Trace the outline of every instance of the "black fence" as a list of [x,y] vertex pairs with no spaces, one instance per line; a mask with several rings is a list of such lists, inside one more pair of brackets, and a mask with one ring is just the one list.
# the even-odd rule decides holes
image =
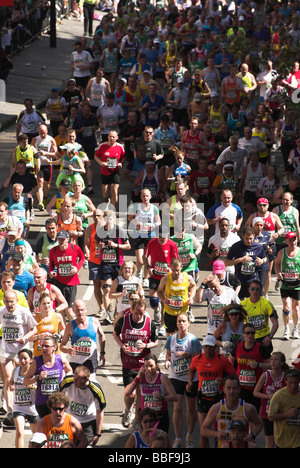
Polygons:
[[[30,42],[42,33],[47,32],[50,28],[50,1],[45,2],[38,2],[37,6],[34,6],[30,9],[24,11],[21,7],[14,7],[14,9],[7,7],[0,7],[0,16],[1,38],[2,49],[5,55],[13,56],[21,50]],[[72,10],[72,0],[55,0],[57,20],[67,15]]]

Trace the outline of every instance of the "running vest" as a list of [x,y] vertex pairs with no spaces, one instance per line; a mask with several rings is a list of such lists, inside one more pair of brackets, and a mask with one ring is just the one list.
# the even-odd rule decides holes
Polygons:
[[151,321],[150,317],[146,316],[144,318],[144,323],[142,328],[133,328],[130,314],[124,316],[123,320],[123,324],[121,332],[121,336],[122,342],[127,344],[129,347],[129,351],[125,352],[127,353],[122,352],[122,366],[124,369],[139,370],[143,365],[145,356],[150,353],[149,349],[145,348],[141,350],[136,347],[137,340],[141,340],[145,343],[148,343],[150,339],[151,333]]
[[[38,292],[36,286],[34,286],[32,291],[33,293],[32,297],[32,301],[34,309],[34,313],[37,315],[40,314],[40,306],[39,302],[40,296],[41,293]],[[42,292],[47,292],[50,296],[51,289],[51,285],[52,284],[48,283],[46,285],[46,290]],[[52,305],[54,310],[56,308],[56,304],[57,305],[55,300],[53,300],[53,304]]]
[[260,348],[261,344],[259,342],[255,342],[253,348],[249,350],[244,350],[244,343],[238,343],[236,350],[236,359],[238,366],[237,372],[239,379],[241,388],[253,391],[262,373],[262,368],[256,368],[254,369],[250,367],[250,362],[256,362],[260,363],[264,361],[262,357],[260,352]]
[[[73,209],[73,213],[77,215],[77,216],[81,218],[83,214],[87,213],[89,210],[88,206],[87,205],[87,200],[86,202],[87,196],[83,194],[80,197],[80,199],[76,201],[76,203]],[[84,218],[83,220],[82,218],[82,224],[83,228],[84,228],[88,227],[89,223],[88,218]]]
[[121,298],[116,299],[117,311],[118,313],[125,310],[130,306],[129,299],[129,293],[132,291],[138,291],[139,281],[138,277],[134,276],[133,275],[131,279],[127,280],[122,276],[121,275],[117,277],[118,281],[117,292],[122,292],[126,290],[128,294],[127,294]]
[[[38,322],[37,327],[37,333],[38,335],[44,333],[49,332],[47,333],[57,334],[59,331],[59,327],[58,323],[57,314],[53,311],[51,319],[46,320],[41,318],[40,315],[36,317],[36,321]],[[35,340],[34,343],[34,350],[33,352],[34,356],[38,356],[42,355],[42,349],[41,344],[43,340]],[[55,353],[60,354],[60,351],[58,347],[58,349]]]
[[251,163],[248,163],[247,167],[245,183],[245,191],[248,191],[256,193],[257,187],[257,186],[259,182],[263,176],[262,169],[262,164],[258,162],[258,166],[255,171],[251,168]]
[[184,143],[185,145],[185,158],[186,158],[193,161],[193,162],[197,162],[199,157],[200,156],[202,151],[201,148],[200,129],[194,136],[190,134],[190,130],[188,130],[185,139]]
[[[239,421],[243,422],[246,426],[246,433],[250,432],[249,431],[249,423],[245,413],[244,400],[240,399],[238,405],[236,409],[232,411],[227,408],[226,399],[223,398],[220,402],[220,409],[215,422],[214,426],[214,430],[220,432],[225,432],[229,433],[229,426],[232,421]],[[216,438],[216,448],[222,448],[222,441]]]
[[292,205],[290,209],[289,208],[289,213],[285,212],[282,211],[282,207],[281,204],[278,208],[278,215],[283,225],[284,229],[284,234],[276,239],[276,244],[283,245],[285,244],[285,235],[289,232],[291,231],[296,233],[295,216],[295,209]]
[[[286,386],[285,373],[283,372],[280,379],[279,380],[275,380],[272,376],[271,370],[267,370],[265,374],[266,379],[265,382],[263,386],[262,393],[267,395],[269,394],[273,394],[278,390]],[[261,417],[267,419],[269,410],[270,404],[271,399],[261,399],[261,404],[260,413]]]
[[22,150],[19,145],[16,149],[16,163],[19,161],[24,161],[26,165],[26,168],[28,168],[32,171],[33,170],[35,165],[34,154],[32,147],[33,146],[28,145],[26,149]]
[[152,179],[149,179],[146,173],[146,169],[144,169],[144,174],[142,184],[142,189],[147,189],[150,191],[151,195],[151,202],[153,202],[157,200],[159,188],[158,174],[158,170],[156,167],[154,175]]
[[[272,213],[269,211],[267,216],[264,218],[262,218],[264,223],[263,231],[268,231],[271,237],[272,232],[273,233],[274,233],[276,228],[274,222],[272,218]],[[257,211],[255,217],[261,217],[259,213]]]
[[222,105],[218,110],[214,110],[213,106],[211,106],[209,113],[209,118],[211,122],[212,129],[212,133],[215,134],[219,132],[221,123],[222,122],[225,120],[223,115],[222,112]]
[[90,105],[94,107],[98,107],[102,105],[104,105],[104,97],[106,93],[106,85],[105,80],[103,77],[98,84],[97,80],[96,82],[96,78],[94,78],[90,89]]
[[71,339],[71,344],[75,351],[75,356],[71,356],[70,361],[71,362],[79,364],[84,364],[85,361],[90,360],[94,362],[92,363],[97,363],[97,332],[95,329],[92,317],[88,317],[88,326],[84,329],[79,328],[76,323],[76,319],[71,322],[72,323],[73,331]]
[[229,76],[228,76],[226,80],[225,91],[225,100],[226,104],[232,104],[235,102],[239,102],[240,100],[240,92],[236,87],[238,77],[237,74],[232,82]]
[[63,425],[59,428],[52,425],[50,415],[46,415],[44,418],[44,427],[43,431],[47,438],[47,448],[60,448],[61,444],[68,441],[73,443],[74,439],[73,432],[71,422],[71,415],[65,412],[65,419]]
[[[266,143],[266,137],[265,133],[263,129],[260,131],[259,132],[254,129],[256,128],[253,128],[252,132],[252,136],[254,137],[258,137],[265,145]],[[268,150],[266,149],[260,152],[259,153],[260,158],[264,158],[268,157]]]
[[[69,223],[64,222],[61,217],[61,213],[58,214],[57,228],[58,232],[59,232],[63,230],[70,232],[68,231],[77,231],[77,221],[76,216],[74,213],[73,216],[72,221]],[[76,236],[73,236],[71,239],[74,244],[76,243]]]
[[293,289],[300,290],[300,249],[298,246],[296,256],[292,258],[287,255],[286,248],[283,249],[283,255],[281,265],[281,270],[283,277],[283,283],[281,288],[286,290]]
[[26,212],[24,203],[25,199],[24,196],[21,196],[19,201],[14,201],[12,197],[12,195],[9,196],[8,207],[8,213],[10,216],[14,216],[18,218],[24,225],[25,221],[25,216]]
[[160,395],[166,395],[165,388],[162,382],[162,373],[159,371],[154,382],[149,382],[145,373],[142,377],[140,381],[141,397],[141,409],[150,408],[160,413],[167,411],[168,407],[168,403],[165,399],[155,398],[152,393],[156,392]]
[[90,242],[89,257],[89,261],[91,262],[99,265],[100,263],[100,248],[96,246],[95,242],[95,238],[96,232],[95,223],[91,224],[91,233]]
[[62,108],[63,108],[61,100],[61,98],[59,98],[55,103],[52,99],[50,102],[50,114],[49,119],[55,121],[62,121],[64,116],[63,115]]
[[[170,211],[171,212],[169,213],[174,215],[175,211],[181,209],[182,207],[180,201],[177,201],[177,195],[173,195],[171,199]],[[170,227],[174,227],[174,218],[170,219]]]
[[155,236],[155,231],[152,226],[155,222],[155,206],[151,203],[149,209],[146,210],[142,203],[138,203],[137,207],[135,219],[136,224],[135,227],[135,236],[138,237],[149,238]]
[[177,316],[181,313],[186,313],[188,309],[188,297],[189,283],[188,274],[185,272],[183,272],[183,279],[181,283],[177,284],[173,281],[172,274],[171,272],[167,273],[167,278],[165,290],[165,296],[170,300],[170,304],[164,305],[165,312],[173,316]]
[[171,241],[172,239],[176,244],[178,249],[179,257],[182,263],[182,271],[185,272],[195,271],[197,268],[197,258],[192,259],[190,256],[191,253],[194,253],[194,248],[192,235],[186,233],[183,239],[179,239],[175,236],[171,237]]

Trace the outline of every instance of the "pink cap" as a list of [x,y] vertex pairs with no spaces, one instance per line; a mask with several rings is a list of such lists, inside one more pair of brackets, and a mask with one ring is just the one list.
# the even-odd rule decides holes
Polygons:
[[224,272],[225,268],[225,263],[221,260],[216,260],[213,264],[213,273],[216,274]]

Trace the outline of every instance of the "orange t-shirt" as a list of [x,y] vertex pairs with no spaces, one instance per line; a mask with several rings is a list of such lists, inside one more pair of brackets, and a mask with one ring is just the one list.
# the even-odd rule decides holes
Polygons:
[[213,400],[219,395],[222,390],[219,385],[217,379],[223,377],[228,374],[234,374],[235,370],[229,360],[224,356],[216,353],[213,359],[207,360],[203,352],[200,356],[198,355],[193,358],[191,362],[190,369],[196,371],[199,377],[199,383],[198,388],[202,393],[202,397],[209,400]]
[[46,415],[44,418],[44,431],[43,431],[47,438],[47,448],[59,448],[63,442],[68,441],[74,442],[74,438],[72,429],[71,420],[71,415],[65,412],[65,419],[63,425],[60,427],[54,427],[51,422],[50,415]]

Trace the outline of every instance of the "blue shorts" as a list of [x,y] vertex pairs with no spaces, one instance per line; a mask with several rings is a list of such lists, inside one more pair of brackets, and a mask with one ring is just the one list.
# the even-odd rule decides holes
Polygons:
[[101,280],[105,281],[109,279],[110,279],[113,281],[119,274],[120,266],[105,264],[101,263],[99,267],[99,272],[100,276],[99,276]]
[[88,262],[89,274],[89,278],[90,282],[92,280],[100,279],[100,274],[99,270],[100,264],[97,264],[93,262],[89,261]]

